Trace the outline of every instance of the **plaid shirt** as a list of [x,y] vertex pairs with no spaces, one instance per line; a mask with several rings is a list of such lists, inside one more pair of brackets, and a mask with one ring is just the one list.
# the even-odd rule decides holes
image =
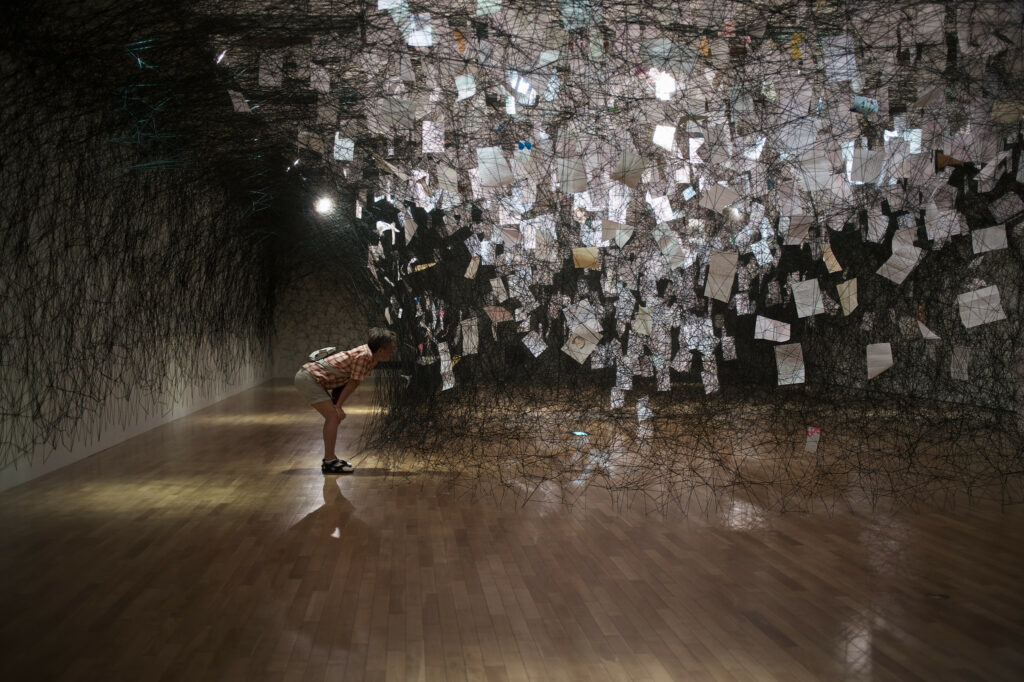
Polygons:
[[316,380],[320,385],[329,390],[342,386],[351,381],[360,381],[371,373],[374,362],[372,353],[367,344],[331,355],[318,361],[308,362],[302,365]]

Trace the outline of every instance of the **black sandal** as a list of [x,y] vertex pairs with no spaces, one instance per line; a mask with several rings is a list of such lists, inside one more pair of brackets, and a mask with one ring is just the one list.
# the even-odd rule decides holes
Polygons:
[[351,473],[354,471],[354,467],[344,460],[334,459],[329,461],[323,460],[321,469],[323,474],[336,474]]

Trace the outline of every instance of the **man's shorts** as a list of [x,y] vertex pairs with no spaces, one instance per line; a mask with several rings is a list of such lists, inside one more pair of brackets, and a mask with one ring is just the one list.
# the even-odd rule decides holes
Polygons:
[[300,368],[295,375],[294,383],[296,388],[300,393],[304,397],[312,404],[331,401],[331,396],[316,380],[307,369]]

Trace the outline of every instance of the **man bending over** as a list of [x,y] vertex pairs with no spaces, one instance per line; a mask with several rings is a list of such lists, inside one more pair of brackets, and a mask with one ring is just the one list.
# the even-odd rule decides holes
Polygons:
[[303,364],[294,377],[295,386],[300,392],[324,418],[323,435],[325,449],[322,470],[324,474],[350,473],[355,469],[347,462],[336,457],[335,450],[338,429],[345,416],[343,405],[365,376],[369,375],[378,362],[389,360],[394,352],[397,338],[394,332],[380,328],[373,328],[369,330],[367,343],[346,351],[338,352],[320,359]]

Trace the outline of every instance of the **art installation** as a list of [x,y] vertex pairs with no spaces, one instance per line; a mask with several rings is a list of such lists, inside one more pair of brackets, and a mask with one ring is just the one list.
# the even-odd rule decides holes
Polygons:
[[[1024,43],[1022,2],[916,2],[492,0],[376,2],[192,3],[141,35],[134,24],[119,56],[131,55],[140,80],[120,88],[139,141],[125,182],[191,183],[214,172],[241,215],[225,241],[195,222],[215,209],[191,204],[165,240],[131,247],[171,256],[170,270],[139,277],[213,277],[218,314],[195,300],[177,345],[205,337],[211,318],[226,314],[221,332],[259,341],[266,310],[249,305],[252,288],[285,287],[298,262],[359,292],[368,320],[397,331],[403,368],[379,379],[380,412],[366,440],[395,465],[442,472],[469,489],[573,504],[594,488],[646,509],[701,509],[737,498],[780,510],[981,499],[1024,500],[1024,346],[1022,334]],[[143,83],[166,89],[168,107],[191,101],[209,117],[192,122],[178,112],[179,141],[160,139],[160,101]],[[88,257],[131,237],[140,208],[130,208],[82,247]],[[230,258],[259,247],[268,234],[277,263],[261,271],[230,269]],[[82,382],[102,394],[118,386],[106,370],[86,366]],[[4,439],[20,441],[41,424],[18,422]],[[152,149],[183,149],[177,169]],[[55,349],[59,357],[83,348],[76,336]],[[6,233],[4,251],[28,248]],[[205,169],[194,160],[202,149],[213,150]],[[5,137],[30,125],[5,123]]]

